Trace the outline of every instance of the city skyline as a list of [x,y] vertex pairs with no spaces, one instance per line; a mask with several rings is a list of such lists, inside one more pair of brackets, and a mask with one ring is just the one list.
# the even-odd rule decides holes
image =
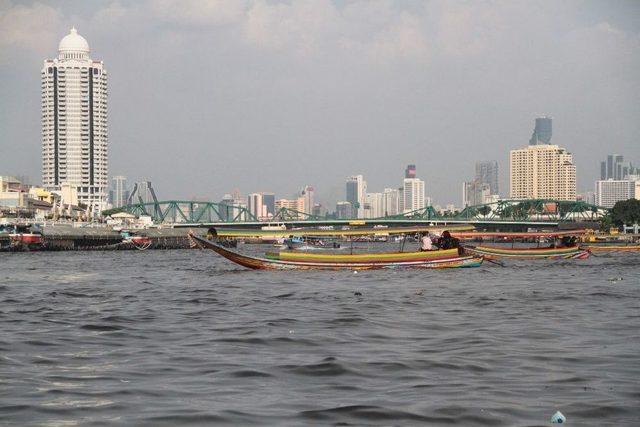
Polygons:
[[[144,173],[169,198],[205,197],[214,201],[235,186],[247,193],[264,186],[279,194],[290,194],[306,182],[317,187],[316,198],[328,202],[341,200],[342,186],[339,178],[362,170],[372,188],[382,188],[395,181],[405,164],[414,162],[426,181],[434,184],[432,196],[437,203],[459,202],[460,184],[477,159],[494,158],[506,166],[509,149],[525,145],[531,136],[531,118],[547,113],[554,117],[553,141],[571,151],[578,171],[578,191],[589,190],[599,175],[597,164],[609,152],[619,152],[637,160],[640,135],[638,111],[633,106],[640,92],[633,70],[639,69],[638,58],[622,54],[637,47],[637,7],[628,2],[605,8],[595,2],[563,4],[537,8],[528,4],[492,8],[489,17],[511,23],[525,18],[533,32],[520,35],[520,27],[506,25],[499,33],[490,33],[492,45],[477,38],[477,31],[485,24],[480,5],[378,5],[379,20],[363,27],[361,34],[346,34],[354,52],[335,42],[343,27],[327,33],[329,22],[365,22],[366,8],[329,2],[258,7],[256,3],[216,5],[198,14],[191,3],[177,10],[178,3],[144,4],[70,1],[44,5],[30,2],[6,3],[1,6],[3,15],[0,80],[4,86],[0,122],[2,148],[18,146],[10,158],[0,157],[0,169],[9,174],[39,176],[39,85],[34,71],[73,24],[88,38],[110,68],[109,110],[111,174],[132,177],[139,174],[141,163],[146,165]],[[281,31],[270,13],[276,12],[299,19],[319,15],[318,27],[294,28],[293,33],[307,32],[313,43],[306,48]],[[450,33],[428,33],[452,13],[471,13],[471,25],[450,25]],[[527,50],[500,52],[501,42],[524,36],[533,41]],[[262,16],[269,33],[257,33],[248,16]],[[185,53],[185,45],[199,51],[197,66]],[[531,62],[526,57],[551,58],[556,65],[550,70],[545,61]],[[47,22],[36,30],[18,18],[26,15],[31,22]],[[262,169],[262,163],[279,164],[283,155],[287,167]],[[415,34],[413,45],[403,46],[401,34]],[[475,73],[470,76],[456,66],[463,59]],[[496,68],[517,63],[520,71]],[[503,172],[499,185],[506,189],[509,181]],[[463,40],[480,40],[479,45],[459,43]],[[373,40],[379,44],[357,44],[359,40]],[[485,108],[487,98],[492,100],[492,109]],[[344,58],[327,63],[323,58]],[[468,87],[465,81],[482,83]],[[209,161],[213,152],[218,163]],[[564,31],[553,25],[562,22]]]

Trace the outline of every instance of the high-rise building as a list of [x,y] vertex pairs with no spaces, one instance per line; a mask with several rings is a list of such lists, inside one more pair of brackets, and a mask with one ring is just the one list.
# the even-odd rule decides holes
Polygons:
[[240,199],[241,196],[238,190],[236,190],[233,195],[229,194],[225,194],[222,200],[219,204],[220,219],[223,221],[231,221],[244,220],[248,219],[245,211],[246,205],[244,201]]
[[[299,197],[295,199],[279,199],[275,201],[275,207],[276,211],[283,209],[287,209],[291,211],[304,212],[304,197]],[[297,214],[297,218],[302,218],[302,215]]]
[[316,203],[313,208],[311,214],[316,217],[322,217],[326,216],[326,210],[321,204],[317,203]]
[[624,162],[624,156],[616,154],[607,155],[606,161],[601,162],[601,180],[606,180],[610,179],[617,180],[622,180],[626,179],[631,175],[636,175],[640,174],[640,168],[636,167],[630,162]]
[[341,201],[336,203],[336,213],[337,219],[349,219],[353,217],[351,203],[346,201]]
[[482,182],[478,180],[473,180],[475,181],[463,183],[462,193],[463,191],[462,200],[462,206],[464,207],[480,205],[490,203],[493,201],[490,185],[487,183]]
[[41,73],[42,85],[42,166],[43,184],[47,190],[60,192],[63,184],[69,184],[77,189],[79,203],[89,206],[95,216],[106,208],[108,183],[107,99],[107,74],[102,61],[92,60],[89,55],[90,51],[87,41],[73,29],[59,42],[58,58],[45,60]]
[[531,138],[528,145],[549,144],[552,137],[552,118],[548,117],[541,117],[535,119],[535,125],[533,133]]
[[623,201],[634,198],[636,199],[640,199],[640,180],[634,180],[630,179],[622,180],[617,180],[610,179],[606,180],[597,180],[595,186],[595,204],[606,208],[610,208],[614,206],[616,202]]
[[306,186],[301,190],[301,195],[304,199],[304,208],[303,212],[307,214],[312,214],[313,207],[315,204],[315,189],[311,186]]
[[489,190],[490,194],[497,195],[499,194],[498,180],[499,176],[499,172],[498,165],[497,161],[494,160],[490,161],[485,161],[477,162],[475,166],[475,180],[480,183],[489,184]]
[[111,188],[109,192],[109,202],[113,208],[118,208],[126,205],[129,199],[130,193],[127,184],[127,176],[114,176],[111,181]]
[[351,205],[352,215],[357,218],[362,218],[364,215],[364,205],[366,201],[366,195],[367,187],[366,182],[363,177],[363,175],[355,175],[347,178],[346,185],[346,199]]
[[265,219],[267,216],[267,207],[263,203],[263,195],[260,193],[253,193],[248,195],[247,202],[247,208],[250,214],[254,216],[257,220]]
[[385,188],[383,191],[383,216],[389,216],[398,215],[401,211],[399,206],[401,197],[400,196],[400,192],[398,189],[390,188]]
[[416,166],[413,164],[408,164],[405,170],[405,178],[416,178]]
[[273,193],[263,192],[262,195],[262,202],[265,207],[266,207],[267,213],[270,217],[271,216],[275,215],[275,196]]
[[510,197],[516,199],[543,199],[576,200],[576,168],[572,161],[572,155],[564,149],[556,145],[548,145],[530,145],[525,148],[510,151]]
[[383,193],[366,193],[365,214],[365,218],[377,218],[385,216],[384,207],[384,197]]
[[425,208],[426,207],[425,200],[425,182],[417,178],[405,178],[403,181],[403,211],[405,213]]

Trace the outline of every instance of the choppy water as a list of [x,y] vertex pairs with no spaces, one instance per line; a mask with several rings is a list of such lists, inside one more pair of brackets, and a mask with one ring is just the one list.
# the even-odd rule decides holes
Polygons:
[[0,253],[0,425],[204,425],[213,423],[299,425],[547,425],[555,410],[561,410],[571,426],[640,426],[640,254],[592,258],[587,261],[522,263],[507,269],[490,264],[477,269],[438,271],[306,272],[256,272],[237,268],[208,251]]

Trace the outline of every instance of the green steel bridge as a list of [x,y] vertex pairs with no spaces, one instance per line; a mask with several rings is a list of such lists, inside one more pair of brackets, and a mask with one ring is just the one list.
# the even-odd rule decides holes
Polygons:
[[597,221],[609,211],[605,208],[578,201],[567,201],[539,199],[527,200],[503,200],[493,203],[468,207],[459,212],[442,215],[430,206],[425,208],[401,214],[376,218],[358,219],[354,218],[340,219],[328,216],[321,217],[290,209],[283,208],[277,211],[274,216],[267,221],[259,221],[246,207],[213,202],[171,200],[146,203],[138,203],[103,211],[103,215],[108,216],[123,212],[139,216],[150,216],[155,223],[171,224],[175,226],[231,226],[254,227],[263,226],[269,223],[283,223],[293,226],[345,225],[356,222],[365,222],[370,225],[435,224],[472,224],[488,226],[557,226],[563,223]]

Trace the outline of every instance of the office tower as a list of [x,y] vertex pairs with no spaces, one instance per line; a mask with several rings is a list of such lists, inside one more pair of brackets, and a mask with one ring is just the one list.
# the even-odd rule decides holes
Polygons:
[[525,148],[510,151],[510,197],[516,199],[541,199],[576,200],[576,169],[572,161],[572,155],[564,149],[556,145],[530,145]]
[[398,189],[390,188],[385,188],[383,191],[383,216],[390,216],[397,215],[401,212],[400,205],[400,192]]
[[385,216],[384,207],[384,193],[366,193],[365,214],[365,218],[377,218]]
[[349,219],[353,217],[351,203],[346,201],[341,201],[336,203],[336,215],[338,219]]
[[473,180],[475,181],[463,183],[462,207],[474,206],[491,203],[493,200],[490,186],[489,184],[478,180]]
[[640,199],[640,180],[634,180],[630,179],[622,180],[617,180],[610,179],[606,180],[598,180],[595,184],[595,204],[606,208],[610,208],[614,206],[616,202],[623,201],[634,198],[636,199]]
[[357,218],[362,218],[364,214],[364,210],[363,210],[366,197],[366,193],[367,187],[363,175],[355,175],[347,178],[346,185],[346,199],[351,205],[352,215]]
[[498,165],[497,161],[494,160],[490,161],[485,161],[477,162],[475,166],[476,171],[475,176],[475,180],[480,183],[484,183],[489,185],[490,194],[497,195],[499,194],[499,189],[498,185],[499,173]]
[[416,178],[416,166],[413,164],[408,164],[405,170],[405,178]]
[[92,60],[89,56],[90,50],[87,42],[73,27],[69,34],[60,41],[57,59],[46,59],[41,73],[42,107],[42,177],[45,188],[51,191],[61,191],[63,184],[68,184],[76,188],[78,195],[78,202],[91,208],[94,216],[106,208],[108,180],[107,100],[107,74],[102,61]]
[[303,197],[304,201],[304,208],[303,212],[307,214],[312,214],[313,207],[315,204],[315,189],[311,186],[305,186],[301,192],[301,196]]
[[111,188],[109,192],[109,201],[113,208],[118,208],[126,205],[129,199],[130,193],[128,189],[126,176],[113,176],[111,183]]
[[533,133],[531,138],[528,145],[550,144],[552,136],[552,118],[548,117],[541,117],[535,119],[535,125]]
[[316,203],[313,208],[311,214],[316,217],[322,217],[326,215],[326,210],[321,204],[317,203]]
[[601,172],[600,176],[601,180],[606,180],[610,179],[617,180],[622,180],[626,179],[631,175],[636,175],[640,174],[640,168],[635,167],[629,162],[624,162],[624,155],[612,154],[607,156],[606,161],[601,162]]
[[417,178],[405,178],[403,181],[403,210],[405,213],[425,208],[425,182]]
[[262,202],[265,207],[266,207],[267,215],[271,216],[275,215],[275,196],[273,193],[263,192],[262,195]]
[[[239,197],[241,197],[240,193],[236,190],[233,195],[229,194],[225,194],[219,205],[220,220],[225,221],[232,221],[245,220],[249,219],[246,214],[243,208],[246,208],[246,204]],[[234,197],[238,196],[238,198]]]
[[267,217],[267,207],[263,203],[263,195],[260,193],[253,193],[248,195],[247,202],[247,208],[250,214],[254,216],[255,218],[259,220],[263,219]]

